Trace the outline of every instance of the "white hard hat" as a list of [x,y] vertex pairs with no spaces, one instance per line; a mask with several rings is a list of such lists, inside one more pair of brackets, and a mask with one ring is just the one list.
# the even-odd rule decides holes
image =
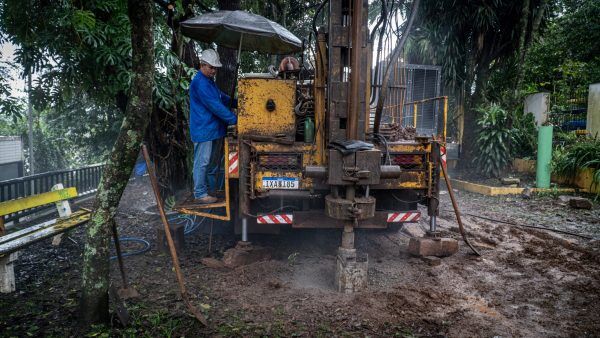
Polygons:
[[207,49],[202,51],[200,58],[200,62],[206,63],[214,67],[221,67],[222,65],[220,62],[219,56],[217,52],[215,50],[211,49]]

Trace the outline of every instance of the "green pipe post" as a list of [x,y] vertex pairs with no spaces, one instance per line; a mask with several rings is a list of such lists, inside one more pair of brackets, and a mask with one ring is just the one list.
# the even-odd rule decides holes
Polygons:
[[550,165],[552,157],[552,140],[553,126],[540,126],[538,133],[538,148],[537,152],[536,175],[536,184],[537,188],[550,188],[551,172]]

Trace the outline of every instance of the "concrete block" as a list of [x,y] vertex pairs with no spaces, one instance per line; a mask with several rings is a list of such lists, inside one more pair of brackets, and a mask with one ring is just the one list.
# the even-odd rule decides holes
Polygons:
[[529,95],[525,98],[524,107],[524,112],[533,114],[538,127],[544,124],[548,120],[549,102],[549,93],[537,93]]
[[458,252],[458,241],[452,238],[411,238],[409,242],[408,252],[414,256],[418,256],[423,257],[428,256],[445,257],[450,256]]
[[340,247],[338,250],[338,254],[336,260],[336,269],[335,284],[338,292],[347,293],[352,293],[364,290],[368,287],[368,278],[367,274],[368,270],[368,255],[365,253],[358,254],[355,249],[345,249]]
[[588,199],[580,197],[571,197],[568,202],[570,207],[577,209],[584,209],[591,210],[593,206],[592,202]]
[[520,180],[519,178],[507,177],[505,178],[501,178],[501,182],[503,185],[510,186],[515,185],[515,187],[519,185],[517,184],[520,184]]
[[600,136],[600,83],[596,83],[594,84],[590,84],[589,88],[586,126],[586,130],[594,137],[596,136]]

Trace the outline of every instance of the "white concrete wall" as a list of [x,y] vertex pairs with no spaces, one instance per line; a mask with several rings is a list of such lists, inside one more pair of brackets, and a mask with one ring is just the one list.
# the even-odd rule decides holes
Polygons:
[[525,98],[524,107],[524,112],[533,114],[535,118],[536,124],[538,127],[545,123],[548,119],[549,104],[550,104],[549,98],[550,94],[548,93],[536,93],[530,95]]
[[19,137],[10,137],[0,136],[0,164],[16,162],[23,161],[23,152],[21,138]]
[[600,138],[600,83],[599,83],[589,85],[588,107],[587,112],[587,122],[586,129],[592,136],[596,136]]

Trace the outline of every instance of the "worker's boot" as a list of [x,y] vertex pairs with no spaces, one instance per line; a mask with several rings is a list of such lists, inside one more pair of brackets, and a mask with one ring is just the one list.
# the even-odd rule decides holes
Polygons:
[[194,199],[194,203],[199,204],[209,204],[217,202],[218,199],[216,197],[208,195],[205,196],[201,198],[196,198]]

